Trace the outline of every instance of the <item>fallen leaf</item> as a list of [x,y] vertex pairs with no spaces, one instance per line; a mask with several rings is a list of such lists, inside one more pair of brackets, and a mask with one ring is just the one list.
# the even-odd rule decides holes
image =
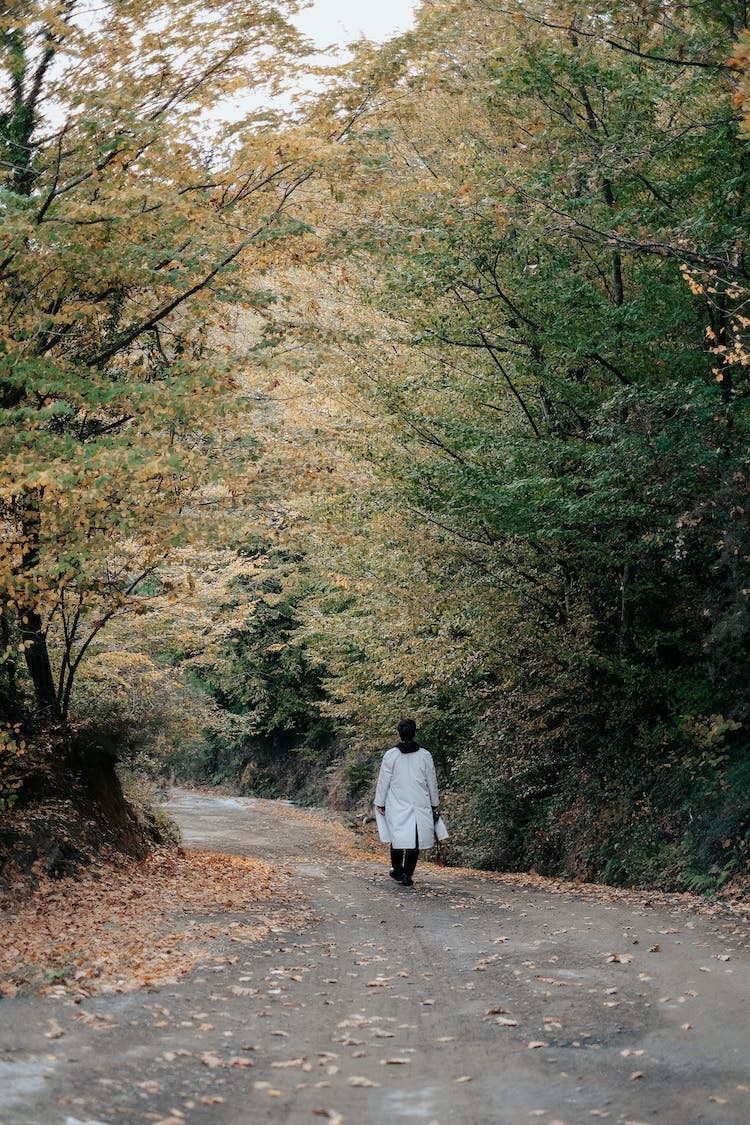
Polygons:
[[411,1063],[411,1059],[404,1057],[394,1057],[381,1060],[381,1065],[407,1065]]
[[141,1089],[150,1094],[155,1094],[159,1093],[161,1088],[159,1083],[154,1080],[144,1080],[146,1081],[138,1082],[135,1084],[138,1089]]
[[[174,982],[191,970],[219,937],[226,936],[234,923],[215,908],[254,910],[257,903],[276,894],[275,882],[281,873],[261,862],[244,857],[220,855],[196,849],[189,852],[157,850],[141,863],[117,866],[99,862],[72,878],[41,884],[38,889],[45,902],[45,928],[36,925],[37,896],[17,911],[6,928],[0,948],[0,976],[6,971],[10,953],[15,961],[38,964],[43,970],[39,992],[85,996],[98,992],[124,993]],[[243,930],[255,942],[269,932],[265,920]],[[307,917],[302,908],[285,906],[284,918],[294,913]],[[70,950],[76,949],[75,972],[69,972]],[[0,992],[7,995],[14,990],[1,983]]]
[[467,1083],[473,1081],[473,1076],[468,1075],[464,1075],[459,1077],[454,1080],[456,1084]]
[[62,1037],[65,1035],[65,1031],[55,1019],[48,1019],[48,1029],[45,1033],[45,1037],[49,1039],[57,1039]]
[[348,1079],[348,1084],[354,1087],[369,1088],[374,1088],[379,1086],[380,1084],[362,1076],[353,1076]]
[[192,1055],[192,1052],[186,1049],[175,1049],[177,1050],[164,1052],[161,1058],[164,1061],[169,1063],[174,1062],[176,1058],[182,1056],[186,1057]]
[[115,1028],[117,1025],[111,1018],[97,1013],[91,1013],[79,1011],[74,1018],[81,1021],[90,1027],[99,1030],[107,1030]]
[[528,1049],[536,1049],[548,1047],[550,1045],[544,1041],[532,1041],[526,1044]]
[[280,1097],[282,1092],[272,1087],[272,1086],[269,1082],[263,1081],[257,1081],[253,1083],[253,1088],[259,1091],[265,1092],[270,1097]]
[[480,972],[484,972],[490,964],[494,963],[498,958],[499,955],[493,955],[480,959],[474,967],[474,971]]
[[203,1064],[212,1069],[219,1068],[224,1065],[220,1058],[214,1052],[205,1052],[200,1056],[200,1060]]

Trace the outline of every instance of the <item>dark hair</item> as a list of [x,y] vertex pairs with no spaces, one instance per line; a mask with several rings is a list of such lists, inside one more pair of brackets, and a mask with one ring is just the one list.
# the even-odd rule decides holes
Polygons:
[[414,720],[410,718],[404,718],[399,722],[397,727],[400,738],[406,742],[411,741],[414,739],[416,732],[416,724]]

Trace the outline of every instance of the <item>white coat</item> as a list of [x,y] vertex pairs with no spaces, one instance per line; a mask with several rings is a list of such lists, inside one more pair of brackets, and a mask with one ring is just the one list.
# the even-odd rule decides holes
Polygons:
[[[415,847],[415,837],[421,849],[434,846],[435,836],[432,807],[439,804],[438,790],[435,769],[431,754],[423,747],[405,754],[396,745],[385,753],[379,772],[374,802],[380,839],[398,849],[410,849]],[[378,812],[377,806],[385,807],[385,817]]]

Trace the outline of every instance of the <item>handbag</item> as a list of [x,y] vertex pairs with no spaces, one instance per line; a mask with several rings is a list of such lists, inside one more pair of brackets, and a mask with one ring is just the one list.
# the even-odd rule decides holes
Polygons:
[[441,816],[434,824],[436,838],[435,851],[435,859],[438,865],[443,866],[448,866],[450,861],[450,845],[448,842],[448,830]]

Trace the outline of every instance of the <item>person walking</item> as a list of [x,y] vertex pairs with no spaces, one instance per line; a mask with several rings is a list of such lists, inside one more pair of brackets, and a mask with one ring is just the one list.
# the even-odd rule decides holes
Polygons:
[[381,841],[390,843],[391,877],[404,886],[412,886],[414,872],[421,848],[430,848],[436,841],[434,824],[440,816],[438,788],[434,764],[430,752],[416,742],[416,724],[413,719],[405,718],[398,723],[399,742],[384,754],[377,782],[374,804],[378,829]]

